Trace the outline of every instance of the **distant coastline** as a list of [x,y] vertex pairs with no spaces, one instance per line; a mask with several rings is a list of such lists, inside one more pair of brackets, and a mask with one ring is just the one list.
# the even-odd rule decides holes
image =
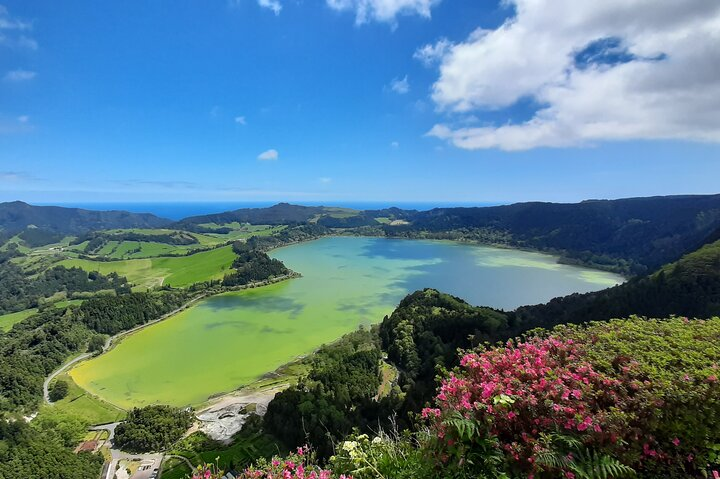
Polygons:
[[[177,221],[186,217],[218,213],[243,208],[260,208],[269,207],[277,203],[277,201],[239,202],[209,202],[30,202],[30,204],[41,206],[56,206],[78,208],[100,211],[119,210],[137,213],[151,213],[159,217]],[[306,206],[325,206],[342,207],[363,210],[370,210],[394,207],[403,209],[428,210],[441,207],[474,207],[497,206],[505,203],[499,202],[398,202],[364,201],[329,201],[299,201],[294,203]]]

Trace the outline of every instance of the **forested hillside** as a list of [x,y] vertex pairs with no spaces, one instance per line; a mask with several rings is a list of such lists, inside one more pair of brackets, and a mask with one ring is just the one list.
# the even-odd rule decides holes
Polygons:
[[0,229],[6,234],[19,232],[31,225],[58,233],[69,234],[76,234],[96,230],[124,228],[155,228],[162,227],[170,223],[170,221],[151,214],[142,214],[123,211],[99,211],[51,206],[36,206],[18,201],[13,202],[0,203]]
[[658,317],[672,315],[703,318],[720,315],[720,241],[716,241],[684,256],[676,262],[665,266],[653,274],[632,280],[616,287],[592,293],[572,295],[554,299],[546,304],[519,308],[515,313],[514,324],[517,331],[534,327],[550,327],[562,323],[577,323],[623,317],[633,314],[651,317]]
[[30,277],[19,267],[9,261],[0,262],[0,276],[2,280],[0,284],[0,314],[32,308],[39,306],[43,299],[52,297],[58,293],[63,293],[68,298],[77,293],[95,293],[101,291],[107,291],[112,293],[129,291],[129,286],[125,278],[119,276],[114,272],[106,276],[96,272],[87,272],[79,268],[66,268],[62,266],[56,266],[41,273],[34,277]]
[[617,200],[591,200],[570,204],[532,202],[493,207],[437,208],[427,211],[405,210],[394,208],[362,211],[324,207],[310,207],[281,203],[268,208],[243,209],[217,214],[186,218],[178,223],[176,227],[191,229],[207,223],[225,224],[235,222],[246,222],[254,224],[316,224],[339,231],[353,229],[362,234],[456,239],[505,244],[560,253],[566,262],[576,262],[613,270],[632,275],[644,274],[678,258],[708,241],[720,226],[720,195],[695,195],[621,199]]
[[326,213],[326,208],[322,207],[310,206],[293,205],[286,203],[280,203],[273,206],[265,208],[246,208],[215,214],[196,216],[183,219],[178,224],[179,227],[185,227],[189,226],[209,223],[224,224],[236,222],[242,223],[274,225],[300,223],[306,223],[315,217]]
[[477,208],[440,208],[418,213],[410,217],[411,225],[385,228],[389,235],[402,235],[417,231],[445,231],[466,228],[489,228],[509,233],[516,245],[563,252],[569,257],[586,263],[607,264],[620,260],[628,261],[628,271],[636,274],[654,270],[703,244],[720,226],[720,195],[705,196],[676,196],[606,200],[590,200],[575,204],[541,203],[521,203],[504,206]]

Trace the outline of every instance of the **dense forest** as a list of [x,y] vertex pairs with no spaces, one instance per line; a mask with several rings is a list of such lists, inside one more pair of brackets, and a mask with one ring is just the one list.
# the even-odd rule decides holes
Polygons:
[[167,226],[171,221],[146,213],[132,213],[125,211],[97,211],[74,208],[68,208],[53,206],[35,206],[19,201],[0,203],[0,228],[7,233],[15,234],[32,225],[39,228],[65,234],[80,234],[89,231],[112,229],[147,228],[159,228]]
[[635,314],[650,317],[664,317],[670,315],[704,318],[720,315],[720,241],[716,241],[684,256],[676,262],[665,266],[653,274],[631,280],[621,285],[594,293],[576,294],[554,299],[546,304],[519,308],[512,319],[516,333],[534,327],[549,327],[563,323],[577,323],[623,317]]
[[115,434],[115,445],[125,451],[136,453],[163,451],[180,439],[194,421],[194,414],[188,410],[183,410],[162,405],[151,405],[143,408],[135,408],[130,411],[125,421],[116,427]]
[[347,435],[356,427],[378,426],[377,417],[387,417],[392,413],[389,408],[379,411],[382,404],[372,400],[377,395],[380,382],[380,367],[381,354],[374,336],[370,331],[360,330],[318,350],[312,357],[311,371],[301,383],[278,394],[270,403],[263,422],[265,429],[289,447],[298,447],[308,443],[312,444],[322,457],[329,457],[333,451],[333,443]]
[[33,228],[27,228],[17,235],[24,245],[30,248],[34,248],[58,242],[64,238],[63,234],[58,233],[40,228],[35,227]]
[[22,420],[7,420],[0,415],[0,479],[21,479],[33,478],[54,479],[68,479],[72,478],[83,479],[98,477],[104,461],[102,455],[83,452],[76,454],[71,449],[76,445],[61,434],[54,427],[42,425],[31,425]]
[[75,318],[80,321],[90,330],[103,334],[113,335],[158,318],[177,309],[188,301],[193,296],[189,292],[182,290],[169,290],[155,293],[143,293],[137,292],[115,297],[104,297],[84,302],[74,313]]
[[252,248],[252,243],[237,242],[233,244],[233,250],[237,256],[232,265],[235,271],[225,276],[221,285],[230,287],[265,281],[269,279],[284,276],[291,273],[280,260],[270,258],[265,252]]
[[387,234],[395,236],[414,235],[419,231],[444,232],[465,229],[489,228],[512,236],[512,245],[564,253],[567,258],[591,264],[612,266],[615,262],[617,270],[633,274],[641,274],[655,269],[702,245],[720,225],[720,195],[707,196],[676,196],[611,200],[590,200],[575,204],[539,203],[521,203],[505,206],[474,208],[438,208],[409,216],[410,225],[383,227]]
[[63,292],[69,297],[76,293],[92,293],[108,290],[114,293],[123,293],[129,291],[129,286],[125,278],[112,273],[106,276],[96,272],[87,272],[79,268],[67,268],[63,266],[56,266],[41,273],[36,277],[30,277],[20,267],[9,261],[0,262],[0,308],[0,314],[38,307],[44,298],[48,298],[58,293]]

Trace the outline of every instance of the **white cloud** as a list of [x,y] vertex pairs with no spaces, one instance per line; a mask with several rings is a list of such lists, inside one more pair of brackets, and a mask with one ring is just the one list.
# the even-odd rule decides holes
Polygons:
[[4,78],[7,81],[18,82],[30,80],[36,76],[36,72],[19,69],[7,72]]
[[427,44],[417,49],[412,57],[422,62],[426,66],[431,66],[441,61],[453,45],[447,38],[442,38],[433,44]]
[[22,115],[17,118],[17,120],[18,122],[24,124],[28,123],[30,118],[28,115]]
[[389,145],[394,149],[398,149],[400,145],[398,141],[394,141]]
[[0,45],[16,48],[17,47],[35,50],[39,47],[35,40],[24,33],[32,30],[32,24],[18,19],[10,15],[6,7],[0,5]]
[[417,15],[428,18],[431,16],[431,8],[437,4],[442,0],[326,0],[327,5],[331,8],[340,11],[350,10],[355,12],[357,24],[362,24],[372,20],[383,22],[395,23],[397,15]]
[[[675,139],[720,142],[720,36],[720,2],[704,0],[604,0],[506,0],[515,7],[516,15],[494,30],[478,30],[463,42],[448,46],[442,56],[439,77],[433,87],[433,98],[440,110],[451,112],[466,112],[503,109],[528,98],[542,107],[527,122],[467,127],[443,124],[436,125],[428,134],[447,140],[460,147],[470,149],[492,148],[519,150],[545,146],[554,147],[574,146],[605,140],[646,139]],[[416,53],[421,59],[432,56],[432,48],[423,47]],[[584,52],[585,61],[578,62],[576,56]]]
[[278,159],[279,155],[278,151],[274,149],[270,149],[258,155],[258,160],[265,161],[273,161]]
[[0,4],[0,30],[29,30],[33,27],[30,23],[24,22],[12,17],[6,7]]
[[262,7],[270,9],[274,12],[275,15],[279,15],[282,9],[282,6],[279,0],[258,0],[258,4]]
[[390,84],[391,90],[401,95],[409,93],[410,88],[407,75],[401,79],[397,78],[393,79]]
[[247,125],[245,116],[236,116],[234,120],[236,124],[243,125]]
[[320,183],[327,184],[332,182],[332,178],[328,177],[322,177],[318,178],[318,180]]

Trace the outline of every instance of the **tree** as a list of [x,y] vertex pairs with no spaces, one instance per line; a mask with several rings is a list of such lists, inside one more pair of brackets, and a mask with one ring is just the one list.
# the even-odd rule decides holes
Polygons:
[[88,352],[93,353],[99,353],[103,351],[106,340],[104,335],[98,334],[91,337],[88,344]]
[[62,380],[59,380],[54,383],[50,389],[49,393],[49,397],[52,402],[58,401],[66,397],[69,390],[69,386],[67,382]]

